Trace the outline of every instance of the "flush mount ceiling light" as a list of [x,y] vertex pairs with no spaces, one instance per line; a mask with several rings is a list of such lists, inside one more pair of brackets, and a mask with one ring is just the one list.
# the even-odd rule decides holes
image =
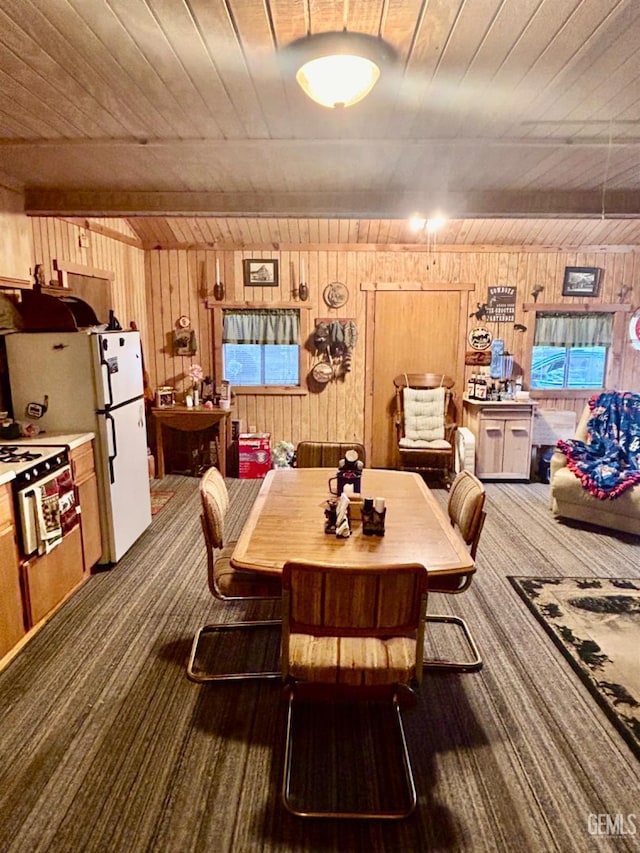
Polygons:
[[296,79],[303,90],[312,100],[328,108],[345,107],[358,103],[373,89],[385,65],[391,62],[395,56],[393,48],[380,37],[345,30],[306,36],[293,42],[282,51],[295,70]]

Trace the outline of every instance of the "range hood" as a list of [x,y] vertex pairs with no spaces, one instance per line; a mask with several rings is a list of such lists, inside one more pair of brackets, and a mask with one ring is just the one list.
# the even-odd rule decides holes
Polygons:
[[20,309],[23,322],[23,331],[45,331],[54,332],[73,331],[98,325],[99,321],[92,307],[84,301],[71,295],[59,296],[54,296],[35,291],[25,290],[22,294]]

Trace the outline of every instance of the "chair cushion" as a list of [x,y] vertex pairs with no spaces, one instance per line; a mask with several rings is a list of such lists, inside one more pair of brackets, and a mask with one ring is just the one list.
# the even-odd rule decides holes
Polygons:
[[321,637],[292,633],[289,639],[289,674],[297,679],[318,683],[353,685],[383,685],[409,682],[415,675],[416,644],[414,639],[406,637],[383,639],[364,637]]
[[420,439],[414,440],[404,437],[398,443],[400,448],[408,449],[452,450],[452,445],[447,440],[441,439],[430,441]]
[[272,577],[261,573],[235,569],[230,563],[235,543],[229,543],[216,558],[214,564],[214,574],[217,587],[224,596],[235,597],[254,597],[277,598],[281,597],[281,582],[279,577]]
[[444,387],[432,389],[423,389],[403,388],[404,425],[404,440],[415,443],[403,446],[419,446],[414,442],[424,442],[445,441],[445,391]]

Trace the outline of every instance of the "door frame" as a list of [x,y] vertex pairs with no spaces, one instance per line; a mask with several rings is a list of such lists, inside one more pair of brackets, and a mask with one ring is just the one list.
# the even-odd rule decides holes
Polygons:
[[[405,282],[361,282],[360,290],[365,292],[366,301],[365,314],[365,354],[364,443],[368,459],[372,458],[372,427],[374,384],[373,368],[375,345],[375,329],[376,293],[394,291],[400,292],[419,291],[435,292],[440,291],[461,291],[459,315],[459,329],[463,331],[458,340],[458,367],[454,376],[456,389],[460,392],[456,395],[457,411],[457,420],[459,421],[462,409],[461,402],[464,388],[467,318],[469,310],[469,295],[476,290],[476,283],[458,282],[424,283],[415,281]],[[468,299],[464,300],[464,291]]]

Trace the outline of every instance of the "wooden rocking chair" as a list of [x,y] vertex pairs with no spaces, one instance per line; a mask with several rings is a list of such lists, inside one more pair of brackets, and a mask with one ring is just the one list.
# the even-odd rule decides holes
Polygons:
[[454,380],[449,376],[438,374],[421,374],[412,373],[397,375],[393,380],[395,388],[395,427],[400,469],[421,472],[440,473],[448,486],[455,467],[455,432],[457,428],[454,417]]

